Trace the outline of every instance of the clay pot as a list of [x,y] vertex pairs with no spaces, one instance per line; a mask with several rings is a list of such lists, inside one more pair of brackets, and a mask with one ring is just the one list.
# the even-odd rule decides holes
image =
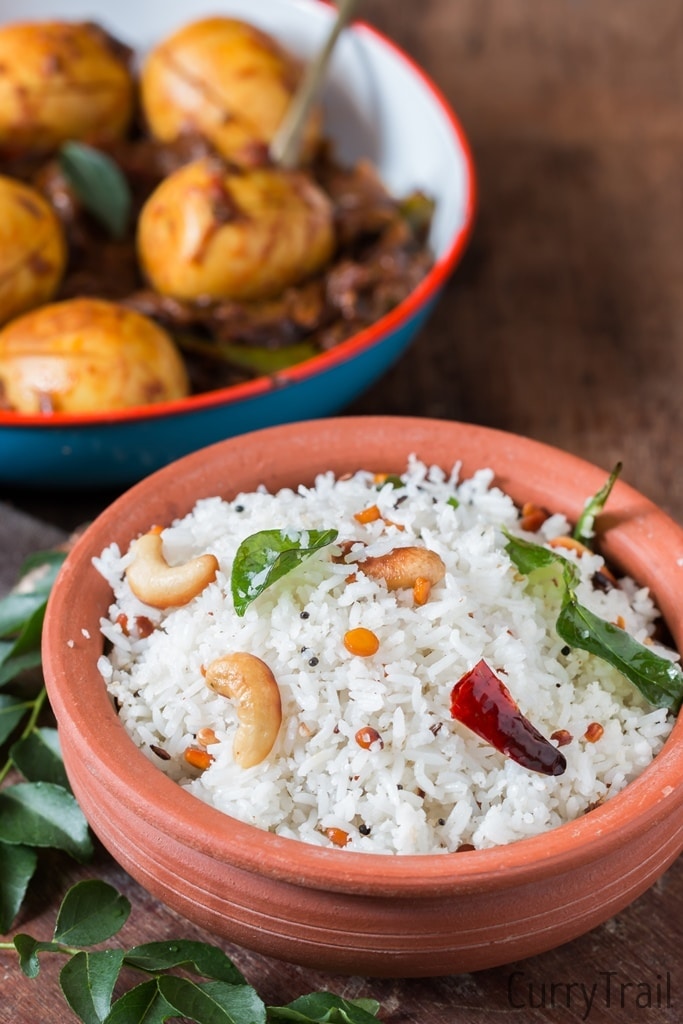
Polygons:
[[[50,599],[44,630],[44,665],[49,697],[58,720],[65,763],[75,794],[96,834],[120,864],[151,893],[195,923],[253,950],[321,970],[379,976],[429,976],[487,968],[543,952],[586,932],[628,905],[662,874],[683,848],[683,722],[679,720],[664,748],[641,776],[618,795],[579,819],[543,835],[494,849],[435,856],[387,856],[315,847],[258,830],[211,809],[164,776],[132,743],[117,717],[95,664],[104,644],[97,623],[108,607],[110,591],[90,560],[114,540],[124,549],[139,532],[188,512],[198,498],[218,494],[229,498],[264,482],[270,489],[311,482],[317,472],[328,468],[339,474],[361,468],[400,473],[410,453],[447,468],[462,459],[464,476],[485,465],[495,469],[497,483],[519,502],[530,500],[576,518],[586,499],[603,485],[606,471],[532,440],[461,423],[387,417],[359,417],[286,425],[227,440],[169,465],[126,492],[89,527],[68,558]],[[679,647],[683,644],[683,530],[639,493],[618,481],[601,521],[601,550],[612,563],[651,588]]]

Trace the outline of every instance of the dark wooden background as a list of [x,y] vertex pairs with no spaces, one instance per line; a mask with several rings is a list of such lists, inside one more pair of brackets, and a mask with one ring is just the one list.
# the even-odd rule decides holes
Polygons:
[[[479,214],[471,245],[423,334],[398,366],[348,411],[436,416],[492,425],[554,443],[607,469],[622,458],[625,479],[683,523],[683,476],[680,472],[683,374],[683,4],[678,0],[425,0],[366,0],[361,13],[423,64],[453,104],[472,143],[479,181]],[[225,947],[269,1003],[281,1003],[316,987],[379,998],[387,1024],[492,1024],[522,1011],[526,1022],[683,1022],[683,858],[632,907],[579,940],[531,960],[474,975],[407,981],[331,978],[277,963],[235,947]],[[69,883],[87,874],[107,878],[129,895],[134,911],[122,937],[131,943],[156,938],[209,938],[152,900],[102,853],[86,871],[48,856],[16,929],[48,937],[60,898]],[[32,550],[99,511],[113,495],[7,491],[0,486],[2,581],[7,587],[23,551]],[[65,1024],[74,1018],[60,1001],[56,966],[45,960],[40,982],[24,980],[10,954],[0,954],[0,1024]],[[597,993],[589,1010],[579,990],[582,985]],[[19,513],[29,513],[52,526],[33,523]]]

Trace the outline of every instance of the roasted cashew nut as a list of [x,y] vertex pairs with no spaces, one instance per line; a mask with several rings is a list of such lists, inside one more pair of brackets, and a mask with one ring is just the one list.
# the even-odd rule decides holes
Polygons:
[[382,556],[369,557],[358,563],[358,567],[366,575],[375,580],[384,580],[388,589],[393,590],[414,587],[418,579],[424,579],[433,586],[445,577],[445,564],[438,554],[426,548],[414,546],[397,547]]
[[156,531],[150,531],[142,536],[135,542],[134,559],[126,570],[126,577],[133,593],[146,604],[161,609],[187,604],[215,579],[219,565],[214,555],[206,553],[178,566],[169,566],[163,555],[161,535]]
[[213,661],[205,670],[205,680],[208,687],[216,693],[235,700],[239,723],[233,746],[234,759],[241,768],[248,768],[260,763],[268,756],[276,740],[282,720],[281,702],[279,688],[271,670],[261,659],[247,652],[238,652],[225,655]]

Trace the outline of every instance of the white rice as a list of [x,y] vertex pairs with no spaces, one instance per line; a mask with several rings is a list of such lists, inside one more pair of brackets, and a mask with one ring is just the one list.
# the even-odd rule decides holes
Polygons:
[[[98,665],[127,731],[152,762],[198,798],[243,822],[312,844],[331,845],[325,829],[338,828],[350,836],[346,849],[382,853],[431,853],[455,851],[464,844],[485,848],[537,834],[573,819],[619,791],[652,761],[673,725],[665,710],[651,708],[620,673],[592,655],[565,647],[554,627],[558,606],[519,574],[505,551],[504,528],[541,543],[570,530],[564,518],[553,514],[534,537],[519,530],[519,514],[511,499],[494,486],[488,469],[460,482],[458,466],[450,475],[412,458],[401,489],[377,485],[368,471],[340,480],[322,473],[312,488],[241,494],[229,502],[217,497],[199,501],[192,513],[162,531],[165,557],[172,565],[209,550],[221,564],[217,579],[188,605],[161,612],[141,603],[131,592],[124,575],[132,555],[109,546],[95,564],[113,587],[114,600],[101,627],[112,648]],[[568,768],[554,778],[523,768],[450,717],[452,686],[483,657],[498,672],[523,712],[546,737],[566,729],[574,739],[562,748]],[[263,763],[243,770],[233,760],[233,740],[238,722],[233,702],[208,690],[201,670],[215,658],[234,651],[252,652],[269,664],[280,689],[284,717],[275,746]],[[319,551],[256,598],[241,619],[235,612],[230,590],[230,568],[241,540],[262,529],[338,529],[337,543]],[[398,546],[417,544],[438,552],[447,572],[423,606],[415,605],[411,590],[392,591],[342,562],[333,561],[340,541],[358,542],[347,559],[381,555]],[[598,554],[576,557],[582,576],[578,600],[605,619],[622,619],[629,632],[672,661],[677,656],[650,640],[658,614],[647,591],[627,578],[604,594],[590,582],[604,562]],[[214,730],[218,741],[208,748],[214,760],[203,773],[188,767],[182,754],[205,726]],[[345,632],[359,625],[372,630],[381,641],[378,653],[370,657],[351,656],[342,645]],[[157,626],[148,637],[125,635],[121,615],[131,625],[142,615]],[[374,727],[383,741],[364,750],[355,740],[357,729]],[[375,503],[385,518],[363,525],[353,514]],[[584,739],[588,725],[597,721],[605,731],[596,743]]]

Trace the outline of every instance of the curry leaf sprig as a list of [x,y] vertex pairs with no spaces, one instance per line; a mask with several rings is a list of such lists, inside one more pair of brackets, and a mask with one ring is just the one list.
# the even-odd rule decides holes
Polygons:
[[[124,925],[131,910],[129,901],[104,881],[91,879],[73,885],[62,901],[51,940],[43,941],[23,932],[15,935],[12,941],[0,942],[0,951],[17,953],[22,971],[28,978],[37,978],[43,953],[67,957],[60,974],[60,986],[66,1002],[83,1024],[151,1024],[181,1018],[203,1024],[267,1024],[285,1020],[302,1024],[373,1024],[380,1006],[373,1000],[347,1000],[329,992],[312,992],[285,1006],[266,1006],[223,951],[214,945],[188,940],[153,942],[126,949],[115,947],[93,949],[111,939]],[[36,870],[40,848],[59,848],[83,863],[92,854],[92,842],[87,823],[68,786],[55,729],[37,725],[40,713],[46,705],[46,690],[41,684],[35,696],[0,692],[0,748],[7,747],[2,779],[14,768],[26,780],[6,785],[0,791],[0,932],[8,932],[21,907],[30,881]],[[25,670],[40,666],[40,641],[47,598],[65,554],[41,551],[22,564],[18,586],[0,601],[0,688],[25,679]],[[124,968],[140,971],[144,979],[114,1000],[114,992]]]
[[0,601],[0,690],[0,749],[5,757],[0,763],[0,784],[13,769],[24,778],[0,789],[0,932],[6,932],[10,928],[22,904],[38,863],[38,851],[47,848],[60,849],[82,863],[92,855],[92,841],[86,821],[70,790],[62,761],[56,729],[38,724],[46,702],[46,692],[42,682],[33,693],[17,684],[27,671],[40,666],[40,648],[43,620],[48,596],[65,554],[52,551],[38,553],[27,559],[21,567],[17,586]]
[[[223,950],[214,945],[191,940],[156,941],[125,949],[118,947],[92,949],[114,937],[127,921],[132,907],[126,897],[102,880],[92,879],[78,882],[67,891],[58,912],[52,938],[44,942],[21,932],[10,942],[0,944],[0,949],[16,951],[23,974],[32,979],[39,975],[41,954],[55,954],[68,957],[60,973],[60,986],[66,1002],[83,1024],[157,1024],[180,1018],[204,1024],[269,1024],[280,1020],[304,1024],[376,1024],[379,1003],[369,999],[345,999],[327,991],[305,994],[286,1006],[267,1006]],[[114,1000],[114,992],[123,969],[139,971],[143,979]]]
[[629,633],[596,615],[577,601],[576,590],[581,579],[578,567],[567,558],[544,546],[515,536],[505,531],[507,539],[506,549],[517,569],[526,576],[543,569],[556,569],[556,580],[561,590],[561,605],[556,627],[559,636],[569,645],[592,653],[619,670],[653,706],[666,708],[676,714],[683,703],[683,674],[677,664],[658,654],[636,640]]

